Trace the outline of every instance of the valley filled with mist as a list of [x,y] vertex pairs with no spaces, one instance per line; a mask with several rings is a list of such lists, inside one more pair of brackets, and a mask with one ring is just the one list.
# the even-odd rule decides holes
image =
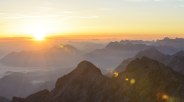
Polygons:
[[113,102],[147,102],[183,102],[184,90],[184,49],[184,38],[178,38],[172,39],[170,38],[164,38],[164,39],[152,41],[136,40],[106,41],[91,41],[85,42],[81,41],[71,41],[52,43],[48,45],[42,44],[36,49],[34,45],[26,44],[31,42],[7,41],[1,41],[0,46],[1,46],[0,51],[0,94],[2,102],[7,102],[12,100],[12,102]]

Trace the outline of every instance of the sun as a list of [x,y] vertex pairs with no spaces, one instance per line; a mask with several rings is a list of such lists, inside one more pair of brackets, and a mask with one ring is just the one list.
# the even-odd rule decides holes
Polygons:
[[44,34],[43,34],[39,33],[41,34],[37,33],[39,34],[34,34],[33,36],[35,40],[39,41],[43,41],[44,40],[46,35]]
[[31,36],[34,41],[41,41],[46,40],[46,36],[47,37],[53,33],[56,32],[55,27],[55,26],[45,20],[35,20],[34,22],[34,20],[31,22],[25,23],[24,30],[25,34],[29,35],[30,36]]
[[46,37],[48,33],[47,34],[47,29],[42,28],[40,27],[36,27],[38,28],[34,28],[31,34],[33,36],[34,40],[38,41],[42,41],[45,40]]

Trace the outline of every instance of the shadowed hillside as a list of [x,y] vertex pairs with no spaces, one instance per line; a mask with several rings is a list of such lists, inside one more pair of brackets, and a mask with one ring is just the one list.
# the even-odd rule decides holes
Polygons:
[[129,63],[133,60],[137,58],[141,58],[145,56],[152,59],[156,60],[170,67],[174,70],[182,74],[184,74],[184,67],[183,69],[184,63],[184,51],[180,51],[175,54],[171,55],[167,55],[161,52],[155,48],[149,48],[151,49],[147,49],[139,52],[135,57],[124,60],[115,70],[116,71],[120,72],[124,70],[125,70],[125,69],[128,64]]
[[149,58],[143,57],[143,58],[134,60],[128,64],[127,68],[124,72],[117,74],[111,78],[104,76],[98,68],[91,63],[86,61],[81,62],[72,72],[58,79],[56,83],[55,87],[50,93],[48,90],[44,90],[37,93],[31,95],[24,99],[15,97],[13,98],[12,102],[165,102],[173,100],[175,102],[183,102],[184,92],[184,80],[183,76],[172,70],[171,68],[167,67],[163,64]]

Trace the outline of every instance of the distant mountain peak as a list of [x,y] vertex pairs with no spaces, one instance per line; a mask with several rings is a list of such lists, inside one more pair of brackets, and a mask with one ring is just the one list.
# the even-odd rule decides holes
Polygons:
[[61,90],[65,90],[65,87],[71,85],[77,86],[81,83],[85,83],[88,84],[96,82],[96,80],[101,79],[103,76],[100,70],[101,69],[99,69],[93,64],[87,61],[81,61],[83,62],[79,63],[77,67],[70,73],[62,77],[57,80],[56,85],[53,91],[52,92],[56,94]]
[[153,47],[150,48],[145,50],[144,50],[140,52],[136,55],[136,58],[140,58],[144,56],[146,56],[146,57],[154,59],[160,61],[158,60],[162,60],[165,59],[167,55],[164,54],[157,49]]
[[116,40],[115,42],[111,42],[105,47],[108,48],[117,48],[121,46],[122,45],[118,42]]
[[101,74],[101,73],[100,69],[95,66],[95,65],[90,62],[85,60],[86,61],[81,61],[83,62],[79,63],[77,67],[72,73],[83,74],[88,73],[92,73]]
[[131,71],[129,72],[139,70],[146,70],[144,71],[148,70],[151,71],[152,70],[159,69],[161,65],[162,66],[166,66],[164,64],[160,63],[157,61],[145,56],[144,56],[140,58],[137,58],[128,64],[127,67],[126,71]]

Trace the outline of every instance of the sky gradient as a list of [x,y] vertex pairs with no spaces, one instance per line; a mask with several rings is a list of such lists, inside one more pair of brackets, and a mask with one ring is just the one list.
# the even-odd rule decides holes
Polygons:
[[168,35],[175,35],[184,36],[184,0],[0,0],[0,36],[27,36],[31,35],[35,33],[43,32],[51,35],[59,34],[63,35],[70,34],[117,34],[121,35],[125,34],[140,35],[138,34],[153,35],[163,34]]

